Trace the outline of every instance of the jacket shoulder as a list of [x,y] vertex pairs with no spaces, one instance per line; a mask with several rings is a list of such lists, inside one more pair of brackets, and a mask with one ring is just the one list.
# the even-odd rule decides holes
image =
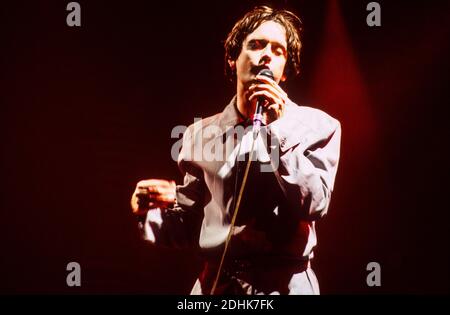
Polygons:
[[335,131],[336,129],[340,129],[340,122],[335,118],[330,115],[324,111],[317,108],[312,107],[308,106],[298,105],[292,102],[291,101],[290,106],[291,111],[290,115],[303,124],[306,125],[314,131],[321,133],[326,130],[326,131],[331,132]]
[[191,140],[189,145],[194,145],[196,141],[200,140],[199,137],[205,138],[205,137],[208,133],[203,132],[210,126],[214,126],[217,125],[220,117],[220,113],[214,115],[203,118],[196,118],[193,123],[189,125],[184,133],[183,137],[185,140]]
[[218,120],[220,116],[220,113],[219,113],[203,118],[197,118],[193,123],[189,125],[187,129],[190,131],[203,129],[208,126],[215,124]]

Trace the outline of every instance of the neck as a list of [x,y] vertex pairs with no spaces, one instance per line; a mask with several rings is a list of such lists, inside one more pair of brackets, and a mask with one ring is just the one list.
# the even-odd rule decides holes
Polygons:
[[250,118],[253,114],[254,110],[252,110],[250,102],[248,102],[246,95],[246,90],[241,82],[237,81],[237,108],[241,114],[245,116],[246,118]]

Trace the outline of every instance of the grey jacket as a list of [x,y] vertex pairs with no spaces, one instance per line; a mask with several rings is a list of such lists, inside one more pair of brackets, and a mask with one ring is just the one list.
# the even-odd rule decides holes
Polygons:
[[[320,110],[295,104],[289,101],[281,118],[262,128],[255,146],[255,157],[245,189],[229,251],[230,256],[239,257],[259,254],[284,257],[304,257],[311,258],[316,244],[315,221],[327,214],[339,160],[341,129],[338,121]],[[184,183],[177,186],[177,202],[174,209],[151,209],[142,228],[144,238],[160,245],[196,248],[210,257],[220,258],[220,254],[230,228],[230,223],[245,166],[245,161],[251,148],[252,134],[249,128],[236,135],[235,128],[242,130],[247,124],[238,113],[235,96],[222,112],[196,122],[189,127],[184,134],[182,147],[178,159],[179,168],[184,175]]]

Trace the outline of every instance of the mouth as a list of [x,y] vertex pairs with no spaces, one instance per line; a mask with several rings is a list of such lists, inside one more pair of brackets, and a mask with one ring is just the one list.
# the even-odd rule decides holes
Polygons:
[[255,76],[259,74],[261,70],[266,69],[270,70],[270,68],[266,65],[256,65],[258,66],[253,66],[251,69],[251,73],[255,75]]

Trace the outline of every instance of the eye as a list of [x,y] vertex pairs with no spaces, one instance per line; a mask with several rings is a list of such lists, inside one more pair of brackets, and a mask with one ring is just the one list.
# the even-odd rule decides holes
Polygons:
[[284,51],[283,47],[279,46],[275,46],[273,50],[273,51],[276,56],[280,56],[285,55],[285,49]]
[[251,40],[248,44],[248,48],[252,50],[255,50],[263,48],[263,43],[259,40]]
[[275,54],[275,55],[279,56],[283,55],[283,50],[279,48],[277,48],[277,50],[276,48],[274,52]]

